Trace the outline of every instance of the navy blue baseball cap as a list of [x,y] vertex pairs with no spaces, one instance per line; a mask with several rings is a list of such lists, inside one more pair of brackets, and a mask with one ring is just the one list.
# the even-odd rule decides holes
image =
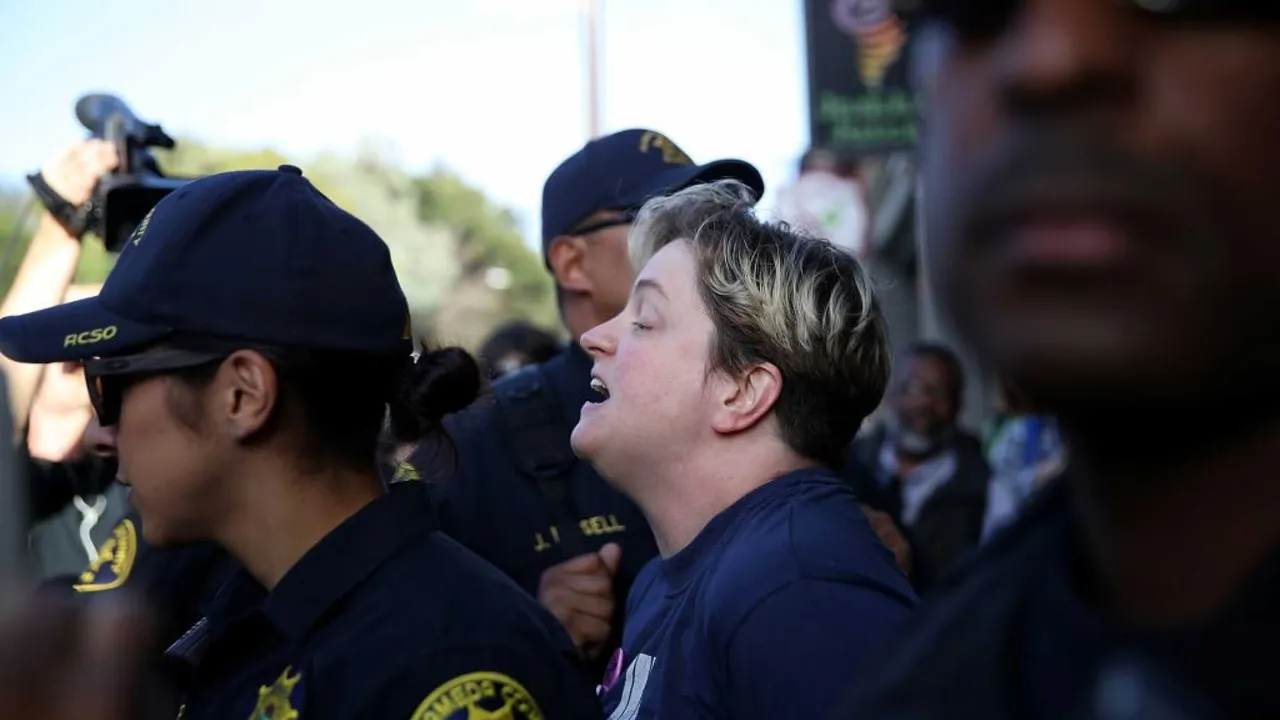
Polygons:
[[667,194],[694,184],[725,179],[737,179],[753,190],[758,200],[764,193],[764,182],[758,170],[746,161],[731,159],[720,160],[701,165],[697,164],[673,142],[661,133],[644,129],[629,129],[593,140],[558,166],[544,184],[542,200],[542,246],[544,259],[553,240],[572,231],[574,227],[593,213],[604,210],[636,210],[648,199]]
[[387,246],[370,227],[323,196],[294,166],[277,169],[228,172],[196,180],[170,193],[143,219],[126,244],[98,296],[0,320],[0,352],[18,362],[45,363],[107,357],[142,348],[175,333],[253,342],[267,345],[391,355],[411,352],[407,302],[399,285]]

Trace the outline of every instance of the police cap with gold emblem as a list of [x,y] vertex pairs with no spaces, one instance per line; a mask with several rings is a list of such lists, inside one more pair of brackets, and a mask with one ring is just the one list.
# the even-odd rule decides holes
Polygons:
[[43,363],[107,357],[154,343],[174,332],[297,347],[391,355],[412,350],[404,331],[408,309],[385,244],[365,223],[335,205],[309,182],[296,167],[285,165],[276,170],[235,171],[209,176],[185,185],[160,201],[125,244],[119,258],[98,296],[27,314],[0,319],[0,353],[20,362]]
[[544,260],[552,242],[560,236],[584,232],[578,226],[592,214],[604,210],[635,211],[647,200],[673,192],[693,184],[734,178],[752,188],[758,200],[764,191],[764,182],[758,170],[746,161],[731,159],[719,160],[699,165],[665,135],[648,129],[629,129],[592,140],[556,168],[544,184],[542,203],[542,235]]

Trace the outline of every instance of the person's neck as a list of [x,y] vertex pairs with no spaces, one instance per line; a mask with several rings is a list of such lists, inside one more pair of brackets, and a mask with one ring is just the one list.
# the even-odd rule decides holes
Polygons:
[[263,468],[240,475],[236,482],[241,490],[236,513],[219,530],[215,539],[266,589],[271,590],[308,551],[341,524],[384,493],[375,470],[362,471],[334,468],[308,474],[281,468]]
[[1063,428],[1073,455],[1072,469],[1080,491],[1074,495],[1088,555],[1103,601],[1124,620],[1147,626],[1172,626],[1204,620],[1228,604],[1263,562],[1280,549],[1280,484],[1275,477],[1280,456],[1280,416],[1269,415],[1210,434],[1209,426],[1227,424],[1228,419],[1197,415],[1182,416],[1186,429],[1137,420],[1087,424],[1064,421]]
[[666,559],[680,552],[698,536],[711,520],[754,490],[787,473],[814,466],[813,462],[803,459],[788,451],[753,452],[752,448],[699,455],[686,453],[681,460],[669,465],[647,467],[643,477],[633,485],[642,489],[632,496],[648,520],[661,557]]

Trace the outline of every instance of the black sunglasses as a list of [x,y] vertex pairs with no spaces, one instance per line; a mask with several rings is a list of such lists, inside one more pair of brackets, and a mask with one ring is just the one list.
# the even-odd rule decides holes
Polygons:
[[[1263,22],[1280,20],[1280,3],[1263,0],[1114,0],[1119,3],[1156,18],[1176,22],[1190,21],[1240,23]],[[1015,17],[1023,4],[1023,0],[917,0],[909,3],[899,0],[896,4],[901,8],[911,5],[919,7],[925,19],[950,27],[963,36],[976,37],[987,37],[998,33]]]
[[600,231],[608,228],[632,224],[635,220],[638,214],[638,210],[634,209],[628,209],[623,211],[619,216],[600,220],[586,225],[578,226],[571,230],[569,234],[574,235],[586,235]]
[[233,351],[197,351],[177,349],[164,349],[140,354],[87,360],[83,362],[85,378],[90,398],[100,424],[106,427],[112,426],[118,423],[123,393],[129,384],[143,378],[196,367],[223,360]]

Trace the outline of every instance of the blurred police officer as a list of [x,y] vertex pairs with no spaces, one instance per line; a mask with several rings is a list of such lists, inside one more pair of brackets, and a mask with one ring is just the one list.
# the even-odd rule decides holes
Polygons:
[[[39,400],[53,386],[77,382],[86,410],[89,404],[79,363],[25,364],[0,355],[0,364],[10,381],[11,402],[19,428],[24,428],[31,520],[44,521],[33,534],[30,545],[41,561],[40,568],[49,585],[72,588],[88,597],[127,586],[148,599],[155,613],[153,632],[162,640],[173,640],[200,617],[199,603],[215,590],[237,564],[214,543],[199,543],[154,553],[140,537],[137,514],[130,513],[121,488],[114,483],[119,469],[112,453],[100,451],[103,433],[95,418],[89,417],[87,430],[83,416],[41,418]],[[82,253],[85,228],[64,219],[82,216],[101,176],[118,166],[115,146],[100,140],[87,140],[57,153],[31,180],[44,186],[41,196],[46,204],[64,209],[57,213],[46,207],[11,289],[0,306],[0,315],[7,316],[35,311],[63,303],[75,288],[70,285]],[[44,421],[49,419],[62,436],[84,434],[82,449],[42,453],[36,440]],[[87,562],[80,544],[85,526],[98,545],[96,557]],[[62,556],[50,541],[62,535],[74,537],[73,552]],[[80,507],[98,509],[97,521],[81,514]],[[76,392],[62,386],[60,393],[73,396]]]
[[726,178],[741,179],[759,198],[764,184],[756,168],[740,160],[722,160],[699,166],[662,133],[634,128],[591,141],[564,162],[546,179],[542,203],[542,246],[545,263],[554,275],[561,315],[575,342],[555,358],[496,382],[492,399],[445,423],[457,451],[424,444],[413,462],[437,480],[436,496],[443,530],[499,567],[540,600],[568,628],[576,643],[591,657],[601,660],[617,639],[619,605],[639,569],[656,551],[643,514],[573,455],[568,436],[590,394],[590,359],[576,342],[584,331],[617,315],[625,305],[634,274],[627,255],[627,233],[637,210],[647,199],[697,183]]
[[[32,531],[30,546],[44,577],[78,572],[87,562],[83,545],[104,542],[128,507],[115,484],[115,461],[103,461],[80,451],[79,441],[91,414],[78,363],[49,366],[21,364],[0,356],[0,366],[10,378],[11,404],[27,466],[31,520],[38,524]],[[85,290],[71,286],[83,249],[82,238],[87,228],[64,218],[78,216],[75,210],[86,206],[100,176],[118,166],[115,146],[100,140],[86,140],[56,153],[30,181],[43,185],[45,204],[72,209],[61,214],[41,207],[38,226],[0,308],[0,316],[25,313],[56,305]]]
[[645,205],[631,234],[632,256],[640,274],[623,313],[583,335],[581,343],[595,360],[591,374],[594,393],[572,434],[572,446],[614,486],[635,500],[650,522],[661,554],[646,566],[628,597],[623,646],[605,680],[605,709],[614,718],[825,718],[859,660],[893,636],[915,601],[912,588],[870,526],[851,489],[834,473],[863,420],[880,403],[890,372],[884,322],[867,278],[852,255],[830,244],[754,218],[752,191],[735,181],[690,187]]
[[1276,473],[1280,435],[1280,213],[1275,209],[1280,163],[1280,4],[1230,1],[953,0],[924,3],[936,32],[925,146],[929,241],[942,296],[968,340],[996,374],[1019,388],[1036,408],[1057,417],[1071,454],[1067,473],[923,608],[908,637],[885,658],[846,717],[885,720],[948,718],[1125,718],[1280,718],[1276,655],[1280,640],[1280,486]]
[[226,173],[195,181],[165,198],[137,228],[98,297],[0,321],[0,352],[20,362],[84,361],[90,395],[141,519],[141,534],[156,547],[213,540],[242,566],[204,606],[204,616],[165,653],[185,666],[183,717],[472,717],[474,713],[504,713],[508,717],[593,717],[597,707],[588,687],[577,680],[573,647],[560,625],[501,573],[435,530],[425,486],[406,482],[388,494],[379,477],[373,454],[390,403],[391,422],[426,427],[469,402],[479,387],[479,367],[461,350],[432,351],[412,360],[407,307],[384,244],[368,227],[330,202],[292,168]]

